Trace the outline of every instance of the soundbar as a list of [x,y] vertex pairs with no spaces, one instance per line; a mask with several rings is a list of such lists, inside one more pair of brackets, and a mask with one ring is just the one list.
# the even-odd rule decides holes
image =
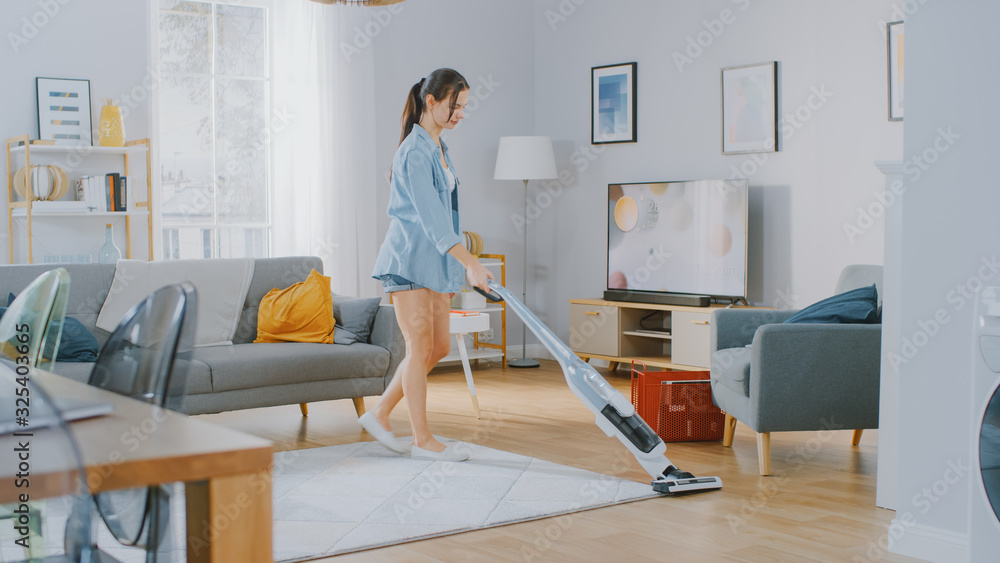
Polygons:
[[639,292],[623,290],[606,290],[604,293],[604,300],[611,301],[631,302],[670,305],[674,305],[698,307],[708,307],[711,302],[710,296],[702,295],[643,292]]

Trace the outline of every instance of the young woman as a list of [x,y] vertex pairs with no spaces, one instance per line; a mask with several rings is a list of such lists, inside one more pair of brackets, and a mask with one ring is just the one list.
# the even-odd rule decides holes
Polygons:
[[[469,84],[456,70],[438,69],[411,87],[403,113],[400,143],[393,159],[388,213],[391,221],[375,265],[373,277],[380,279],[386,292],[391,292],[397,319],[406,344],[406,355],[378,403],[359,419],[359,423],[382,444],[399,453],[410,451],[411,457],[436,460],[463,461],[469,456],[435,439],[429,428],[426,409],[427,373],[450,350],[449,327],[450,299],[464,282],[487,290],[486,281],[494,277],[462,244],[459,227],[457,180],[446,146],[439,137],[444,129],[453,129],[464,117],[464,109],[469,97]],[[401,444],[391,432],[388,415],[405,395],[414,439],[411,446]]]

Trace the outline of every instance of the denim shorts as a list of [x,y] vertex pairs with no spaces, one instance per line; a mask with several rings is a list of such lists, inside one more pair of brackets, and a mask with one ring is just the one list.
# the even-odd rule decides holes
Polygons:
[[380,280],[386,293],[424,288],[424,286],[419,285],[408,280],[400,276],[392,274],[385,274],[380,277]]

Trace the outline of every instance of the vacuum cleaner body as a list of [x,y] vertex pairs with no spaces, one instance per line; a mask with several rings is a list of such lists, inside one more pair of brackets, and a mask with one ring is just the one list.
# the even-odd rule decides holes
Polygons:
[[608,436],[617,438],[632,454],[640,464],[653,478],[652,485],[655,491],[671,495],[681,493],[717,489],[721,488],[723,482],[717,477],[696,477],[673,466],[665,456],[666,445],[652,429],[636,412],[630,401],[612,386],[591,366],[580,358],[567,346],[523,304],[504,287],[493,280],[488,280],[489,293],[476,289],[493,301],[504,300],[556,359],[572,392],[594,413],[597,426]]

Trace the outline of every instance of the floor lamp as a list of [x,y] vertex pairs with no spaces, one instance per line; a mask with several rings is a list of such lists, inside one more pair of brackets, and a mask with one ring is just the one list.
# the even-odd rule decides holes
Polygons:
[[[500,138],[494,178],[498,180],[523,180],[525,193],[524,206],[524,225],[523,282],[522,301],[526,302],[527,270],[527,213],[528,195],[527,186],[529,180],[552,179],[558,177],[550,138],[545,136],[509,136]],[[539,362],[526,356],[526,326],[522,325],[522,358],[507,362],[510,367],[521,368],[539,367]]]

